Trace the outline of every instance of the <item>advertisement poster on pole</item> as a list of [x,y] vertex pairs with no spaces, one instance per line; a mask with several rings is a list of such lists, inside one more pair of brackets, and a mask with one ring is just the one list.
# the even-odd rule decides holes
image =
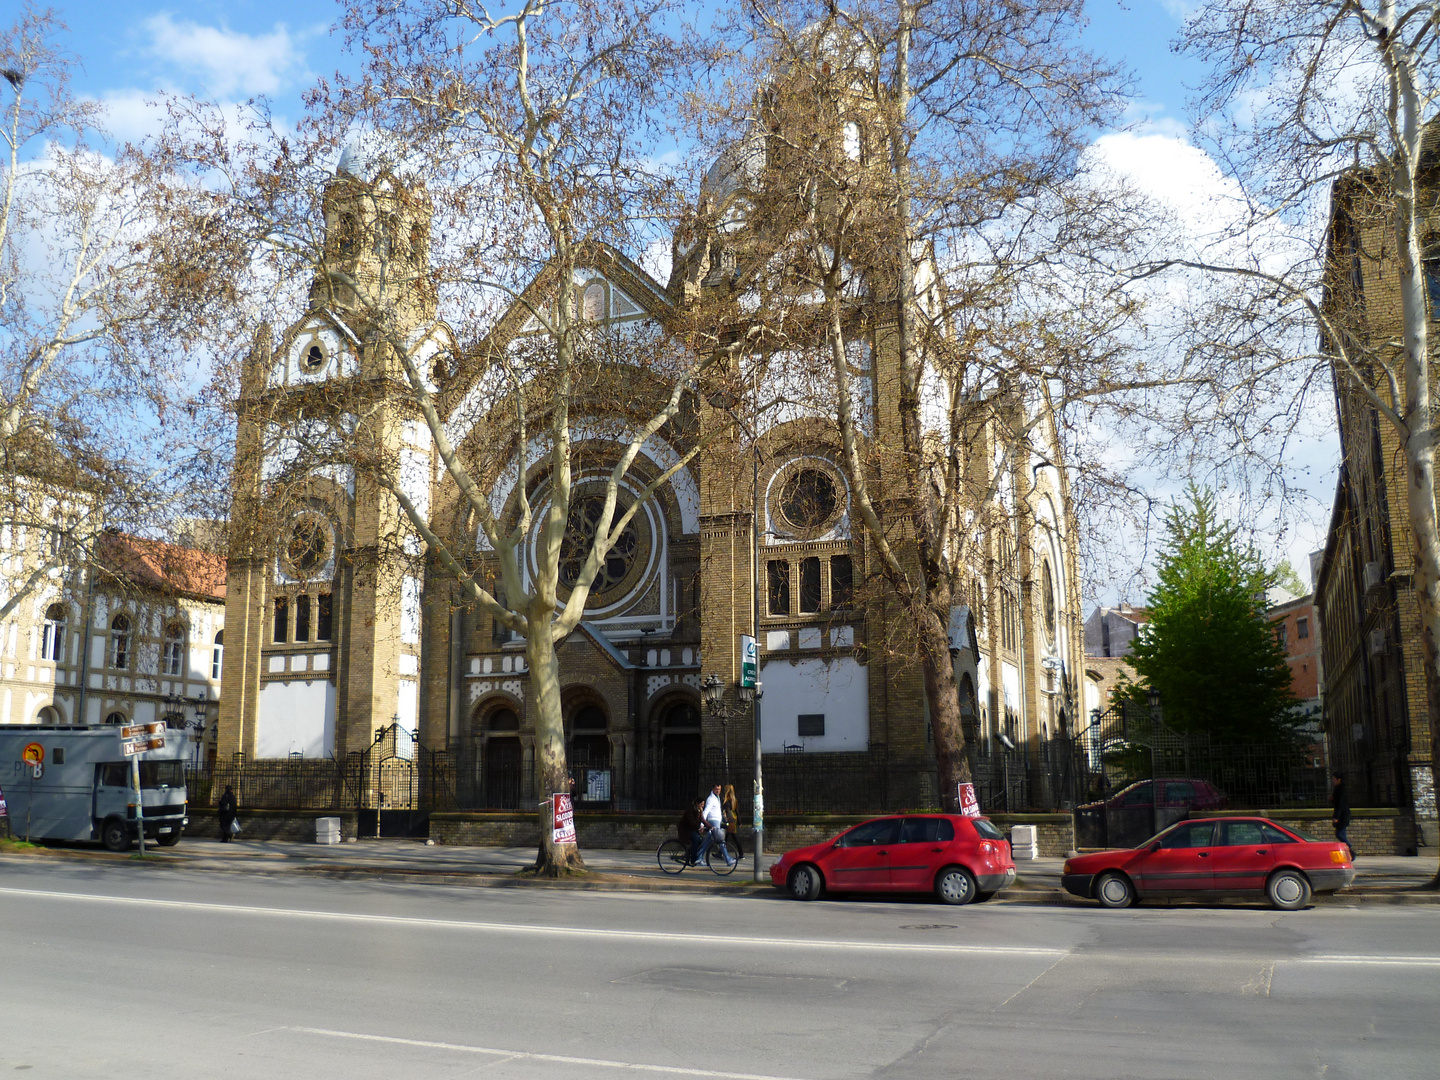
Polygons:
[[743,634],[740,638],[741,666],[740,687],[754,689],[758,684],[758,651],[756,637]]
[[968,817],[981,817],[981,812],[973,783],[962,783],[958,784],[958,800],[961,814]]
[[577,838],[576,834],[571,796],[567,793],[554,793],[552,799],[553,844],[575,843]]

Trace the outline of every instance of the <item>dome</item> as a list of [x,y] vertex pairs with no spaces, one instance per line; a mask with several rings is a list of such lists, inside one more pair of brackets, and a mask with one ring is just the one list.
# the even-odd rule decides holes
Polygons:
[[348,135],[336,167],[337,174],[343,173],[370,184],[386,171],[398,177],[411,177],[417,172],[418,155],[406,153],[404,145],[398,137],[386,130],[356,125]]
[[701,188],[703,194],[720,203],[736,191],[752,187],[758,182],[766,165],[767,151],[764,135],[753,129],[741,139],[723,149],[704,177]]

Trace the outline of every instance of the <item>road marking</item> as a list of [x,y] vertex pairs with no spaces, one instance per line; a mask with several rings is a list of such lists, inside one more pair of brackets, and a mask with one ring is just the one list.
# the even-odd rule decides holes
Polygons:
[[1440,956],[1402,956],[1327,954],[1299,959],[1298,962],[1316,964],[1340,965],[1440,967]]
[[700,945],[856,951],[881,951],[932,954],[1055,958],[1071,954],[1069,949],[954,944],[759,937],[570,927],[438,919],[210,903],[0,887],[0,894],[41,899],[81,901],[221,913],[229,915],[256,915],[402,926],[427,929],[445,929],[529,935]]
[[307,1034],[396,1045],[415,1048],[435,1049],[503,1058],[510,1060],[520,1059],[540,1062],[703,1078],[710,1080],[797,1080],[797,1078],[640,1063],[572,1056],[528,1052],[426,1040],[421,1040],[306,1027],[291,1027],[286,1030]]

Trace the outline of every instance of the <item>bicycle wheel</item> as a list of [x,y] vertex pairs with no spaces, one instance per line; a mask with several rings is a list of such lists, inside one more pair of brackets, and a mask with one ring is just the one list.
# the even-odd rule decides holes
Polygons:
[[675,839],[668,839],[663,841],[657,850],[657,859],[660,869],[667,874],[679,874],[686,866],[687,849],[685,844]]
[[[735,854],[735,850],[727,836],[723,849],[718,845],[713,845],[706,851],[706,864],[712,872],[720,876],[727,876],[735,871],[738,867],[739,861]],[[727,853],[731,859],[727,865],[726,858]]]

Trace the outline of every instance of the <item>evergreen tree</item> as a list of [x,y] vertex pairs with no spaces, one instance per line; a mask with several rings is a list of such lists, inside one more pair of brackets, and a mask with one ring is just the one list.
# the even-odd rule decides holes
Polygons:
[[1157,587],[1149,598],[1150,621],[1132,648],[1129,661],[1144,688],[1158,690],[1165,723],[1179,731],[1209,734],[1220,742],[1280,742],[1290,733],[1295,702],[1285,653],[1266,615],[1266,591],[1276,580],[1253,547],[1240,542],[1234,525],[1218,516],[1213,493],[1193,487],[1168,513]]

